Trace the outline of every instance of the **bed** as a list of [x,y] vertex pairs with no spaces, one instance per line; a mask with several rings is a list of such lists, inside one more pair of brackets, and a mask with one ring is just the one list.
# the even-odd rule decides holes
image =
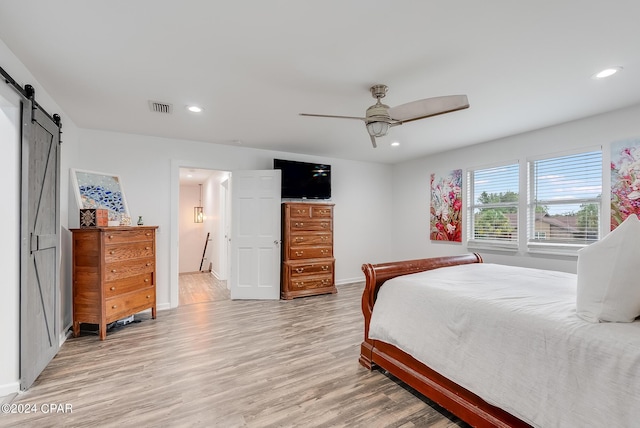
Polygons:
[[369,369],[383,369],[473,426],[486,427],[539,427],[634,426],[640,419],[640,322],[614,323],[590,323],[576,316],[576,274],[483,263],[479,254],[453,256],[378,264],[363,264],[366,282],[362,298],[364,321],[364,340],[361,345],[360,364]]

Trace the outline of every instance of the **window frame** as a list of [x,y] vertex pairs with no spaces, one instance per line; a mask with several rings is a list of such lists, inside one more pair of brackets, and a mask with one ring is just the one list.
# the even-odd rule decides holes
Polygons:
[[[521,165],[519,160],[512,160],[470,168],[466,170],[467,186],[467,202],[466,206],[467,218],[467,226],[466,243],[468,248],[496,250],[511,251],[517,251],[519,247],[521,226],[521,215],[522,195],[520,183],[521,181]],[[476,172],[509,167],[515,169],[516,188],[518,199],[513,202],[506,202],[486,204],[478,204],[474,197],[476,187],[475,178]],[[477,239],[475,236],[475,222],[474,211],[479,208],[508,208],[511,207],[515,208],[516,229],[515,234],[515,239],[511,240],[485,239]]]
[[[526,216],[527,220],[526,229],[526,239],[525,244],[528,253],[535,253],[577,256],[577,251],[587,246],[591,243],[600,241],[602,237],[603,214],[604,168],[604,154],[602,146],[596,147],[587,147],[571,151],[543,155],[527,158],[527,183]],[[569,197],[558,199],[536,201],[536,177],[535,162],[589,154],[597,152],[600,154],[599,170],[600,176],[600,189],[599,196],[592,198],[575,198]],[[547,243],[536,241],[536,205],[575,205],[578,204],[597,204],[598,213],[597,236],[593,242],[585,243],[557,242]]]

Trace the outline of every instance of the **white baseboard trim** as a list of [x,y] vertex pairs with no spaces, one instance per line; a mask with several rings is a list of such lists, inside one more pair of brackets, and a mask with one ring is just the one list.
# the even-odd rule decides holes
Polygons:
[[4,397],[12,394],[16,394],[20,392],[20,385],[19,381],[15,381],[15,382],[8,383],[3,385],[0,385],[0,397]]
[[171,308],[169,303],[159,303],[161,304],[157,304],[156,308],[158,311],[167,310]]
[[336,280],[335,285],[336,283],[336,286],[344,285],[354,283],[360,282],[364,282],[365,280],[364,274],[363,276],[354,278],[342,279]]

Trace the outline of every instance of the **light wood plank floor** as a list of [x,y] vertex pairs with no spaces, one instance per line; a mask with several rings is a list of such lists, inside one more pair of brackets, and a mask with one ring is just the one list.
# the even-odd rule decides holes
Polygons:
[[[111,331],[103,343],[92,333],[68,339],[58,354],[28,391],[3,401],[18,405],[33,404],[39,412],[27,414],[0,414],[0,426],[39,427],[376,427],[462,427],[467,425],[446,416],[400,383],[378,371],[370,372],[357,364],[363,329],[360,301],[363,283],[339,286],[338,294],[302,298],[289,301],[233,301],[225,299],[181,306],[174,310],[159,311],[156,321],[147,313],[137,315],[138,322]],[[72,413],[44,414],[41,407],[49,403],[71,405]]]
[[197,303],[210,302],[230,299],[230,293],[227,288],[226,281],[220,281],[208,272],[197,272],[193,273],[185,273],[179,275],[179,306]]

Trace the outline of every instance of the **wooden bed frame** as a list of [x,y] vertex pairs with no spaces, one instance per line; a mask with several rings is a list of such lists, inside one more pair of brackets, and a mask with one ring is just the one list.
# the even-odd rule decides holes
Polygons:
[[368,335],[371,316],[378,292],[384,282],[397,276],[425,271],[443,267],[473,263],[482,263],[481,255],[471,254],[377,264],[365,264],[361,267],[365,274],[366,284],[362,299],[362,309],[364,316],[364,340],[361,345],[360,364],[370,370],[377,367],[385,370],[439,405],[473,426],[482,427],[529,427],[531,426],[501,409],[489,404],[473,393],[448,379],[394,346],[378,340],[371,340]]

